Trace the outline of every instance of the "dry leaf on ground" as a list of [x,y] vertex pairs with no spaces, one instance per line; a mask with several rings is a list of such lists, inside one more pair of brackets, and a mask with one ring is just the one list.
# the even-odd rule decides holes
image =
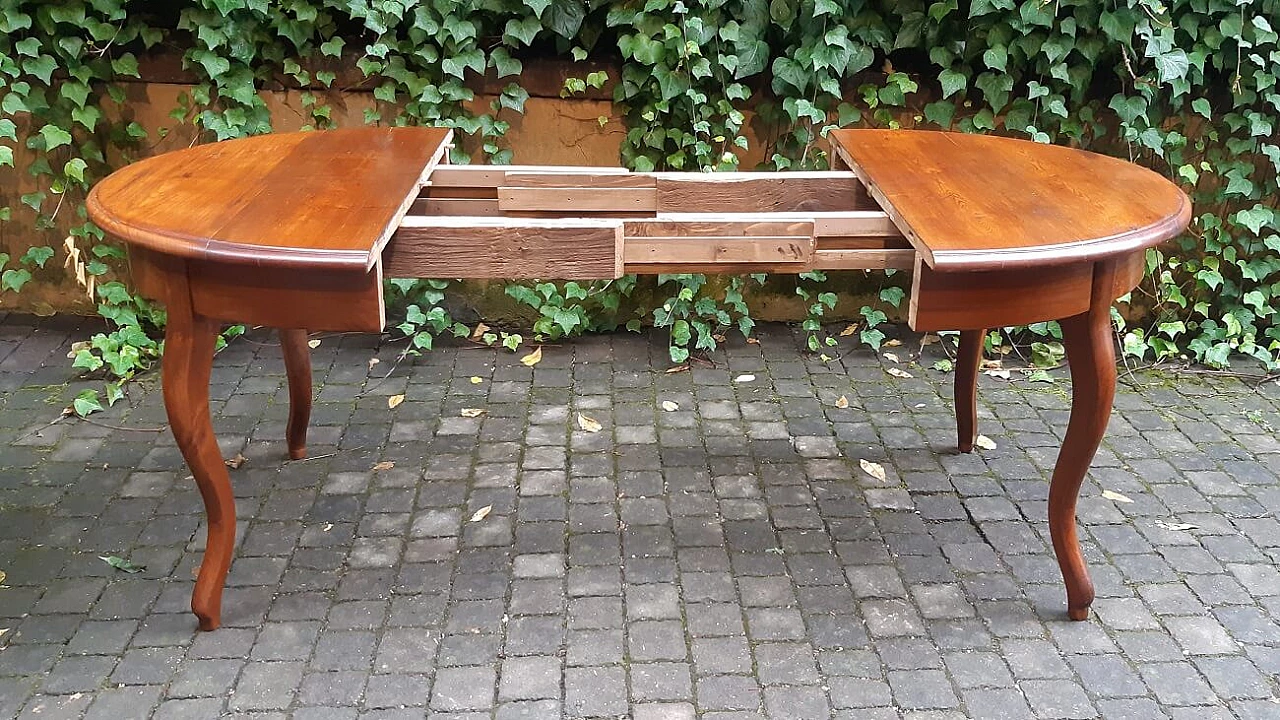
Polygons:
[[99,556],[101,560],[116,569],[132,574],[141,572],[146,569],[146,565],[139,565],[120,557],[114,556]]
[[368,362],[368,367],[371,372],[373,367],[381,362],[379,358],[375,357],[371,357]]
[[1010,370],[998,369],[991,369],[984,371],[984,374],[994,378],[1005,380],[1011,380],[1012,374]]
[[483,378],[476,376],[470,376],[469,380],[471,384],[476,385],[483,383]]
[[601,423],[594,419],[581,413],[578,413],[577,418],[577,423],[580,428],[585,431],[591,433],[599,432],[602,428]]
[[1172,531],[1186,531],[1198,529],[1198,526],[1187,523],[1170,523],[1163,521],[1156,521],[1155,525],[1162,529]]
[[309,348],[314,349],[321,345],[321,339],[314,339],[307,342]]
[[233,458],[228,459],[224,459],[224,462],[227,467],[231,469],[238,469],[246,463],[247,458],[238,452]]
[[756,345],[760,345],[760,339],[753,337],[747,337],[745,340],[747,344]]
[[387,404],[389,409],[394,409],[404,402],[405,398],[403,394],[388,396]]
[[478,341],[482,338],[484,334],[490,330],[489,326],[483,323],[478,323],[471,335],[469,339]]
[[395,464],[393,461],[383,461],[374,465],[372,468],[373,471],[380,471],[389,470],[393,468]]
[[542,360],[542,348],[538,347],[528,354],[521,358],[520,362],[525,366],[532,367],[537,364]]
[[930,333],[925,333],[921,338],[920,343],[922,347],[928,346],[940,342],[940,338],[936,334]]
[[1134,501],[1130,498],[1118,492],[1107,490],[1102,490],[1102,497],[1116,502],[1125,503],[1133,503]]
[[990,450],[994,450],[997,448],[997,444],[990,438],[984,435],[978,435],[975,439],[974,444],[981,449]]
[[895,367],[891,367],[886,370],[890,375],[900,378],[913,378],[912,374],[908,372]]
[[486,410],[478,408],[462,408],[460,412],[462,417],[471,418],[476,418],[486,413]]
[[897,363],[901,361],[895,353],[889,352],[885,352],[881,354],[883,358],[891,362]]
[[756,378],[756,376],[752,374],[741,374],[734,379],[734,383],[744,383],[753,382]]
[[902,345],[901,340],[895,338],[893,339],[886,340],[883,344],[884,347],[897,347]]
[[486,505],[475,512],[471,517],[469,521],[472,522],[479,522],[489,515],[492,510],[492,505]]
[[882,482],[886,481],[886,472],[882,465],[860,458],[859,463],[862,470],[875,479]]
[[849,407],[849,402],[846,396],[842,395],[834,403],[835,407],[841,409],[845,409]]
[[7,573],[4,571],[0,571],[0,584],[3,584],[7,577]]
[[667,412],[673,412],[678,410],[680,406],[676,402],[667,400],[662,402],[661,405],[662,409]]
[[858,324],[848,324],[838,335],[842,337],[846,337],[852,335],[856,332],[858,328]]

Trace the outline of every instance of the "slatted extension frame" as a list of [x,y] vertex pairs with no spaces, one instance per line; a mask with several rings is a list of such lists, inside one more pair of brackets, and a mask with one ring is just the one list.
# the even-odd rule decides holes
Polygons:
[[540,277],[574,280],[616,278],[625,273],[800,273],[812,270],[912,270],[916,252],[851,171],[775,173],[637,173],[618,168],[543,166],[496,166],[439,165],[433,168],[382,257],[386,277],[456,277],[479,278]]

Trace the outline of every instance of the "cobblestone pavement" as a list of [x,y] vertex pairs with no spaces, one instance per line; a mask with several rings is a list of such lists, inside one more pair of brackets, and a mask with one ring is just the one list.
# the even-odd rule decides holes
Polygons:
[[[265,332],[236,341],[217,358],[212,392],[224,453],[248,458],[233,474],[242,534],[218,632],[198,634],[186,607],[202,540],[199,500],[169,433],[154,377],[98,421],[48,423],[87,382],[68,382],[67,346],[94,329],[86,322],[0,318],[0,524],[0,717],[341,719],[610,717],[655,718],[1280,718],[1280,479],[1280,389],[1227,378],[1147,375],[1127,379],[1082,502],[1083,537],[1099,596],[1089,622],[1065,622],[1062,585],[1046,539],[1046,481],[1066,418],[1065,377],[1052,384],[981,379],[980,427],[999,447],[972,455],[956,455],[948,375],[911,364],[911,379],[887,375],[888,360],[860,350],[828,364],[802,354],[789,328],[765,327],[760,345],[733,342],[714,367],[667,375],[662,337],[618,334],[547,347],[536,369],[489,349],[447,348],[396,366],[399,345],[368,336],[325,337],[313,353],[317,385],[308,461],[286,462],[283,438],[287,399],[279,352]],[[147,567],[136,575],[114,570],[99,558],[113,554]],[[883,482],[861,470],[859,459],[884,465]],[[598,434],[578,428],[578,412],[603,424]],[[483,417],[463,418],[461,408],[484,408]],[[1105,487],[1132,502],[1101,497]]]

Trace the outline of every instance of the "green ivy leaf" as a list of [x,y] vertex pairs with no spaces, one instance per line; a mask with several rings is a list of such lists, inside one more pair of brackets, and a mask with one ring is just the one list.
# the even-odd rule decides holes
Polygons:
[[19,292],[24,285],[32,279],[31,271],[21,268],[7,270],[0,274],[0,289]]
[[943,70],[939,75],[939,81],[941,85],[943,98],[947,98],[954,94],[965,90],[968,85],[968,77],[963,73],[949,68]]

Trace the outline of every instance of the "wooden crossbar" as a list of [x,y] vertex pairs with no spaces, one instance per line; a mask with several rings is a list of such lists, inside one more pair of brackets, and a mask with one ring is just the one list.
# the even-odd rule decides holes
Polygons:
[[434,169],[383,256],[387,276],[490,278],[551,277],[570,279],[614,278],[624,273],[729,272],[802,272],[813,269],[848,270],[912,269],[915,252],[888,214],[872,202],[853,172],[757,173],[633,173],[615,168],[443,165]]

